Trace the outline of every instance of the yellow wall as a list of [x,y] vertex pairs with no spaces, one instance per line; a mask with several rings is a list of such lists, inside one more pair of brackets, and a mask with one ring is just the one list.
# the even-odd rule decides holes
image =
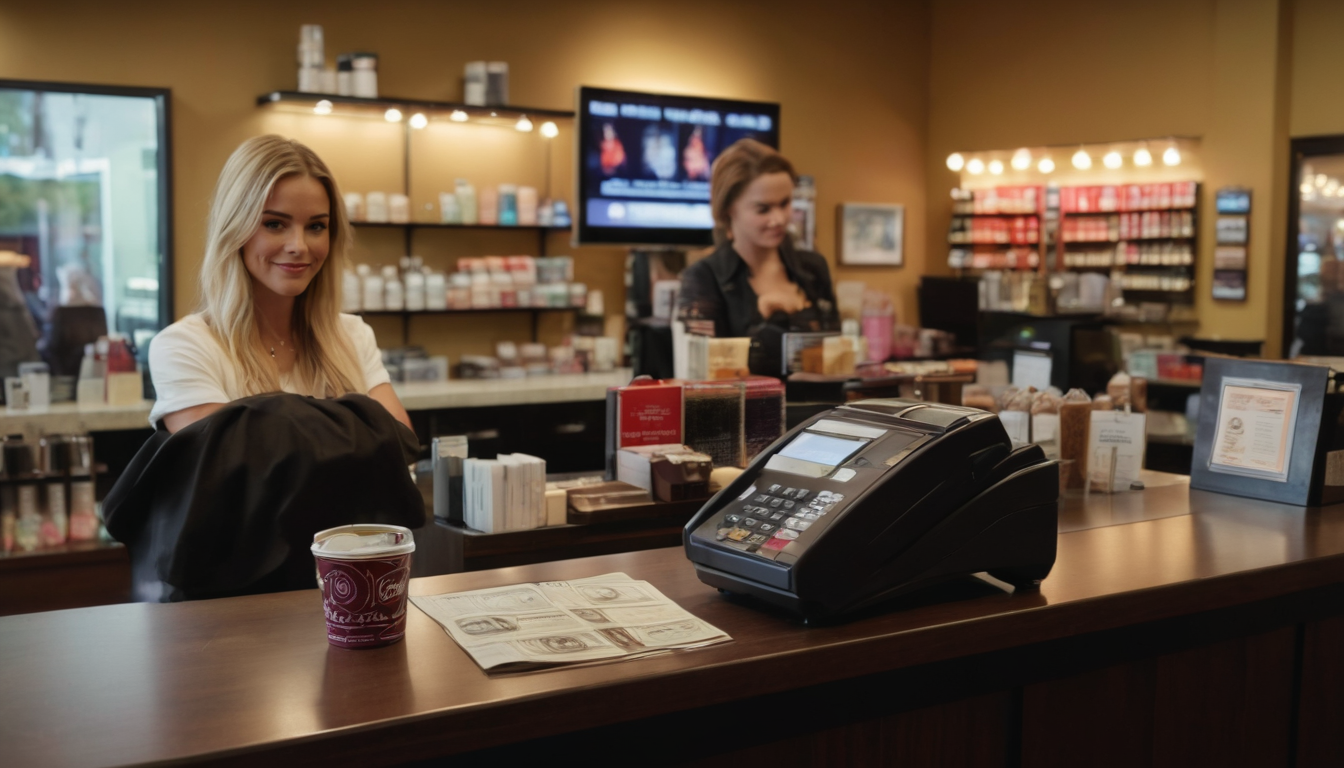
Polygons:
[[[572,108],[574,86],[584,84],[781,102],[783,151],[818,184],[818,247],[834,260],[834,208],[844,201],[906,204],[905,268],[836,270],[837,279],[862,279],[894,293],[913,312],[915,286],[926,265],[925,159],[928,28],[925,4],[839,0],[820,10],[815,2],[709,2],[697,0],[653,4],[620,0],[491,3],[384,1],[299,4],[239,0],[227,3],[10,3],[0,8],[0,77],[172,88],[176,297],[177,315],[192,311],[211,184],[237,143],[256,133],[279,131],[312,143],[332,166],[344,188],[356,191],[400,188],[400,136],[395,127],[373,121],[337,121],[283,114],[253,106],[257,94],[295,85],[295,51],[300,23],[321,23],[328,53],[359,49],[379,52],[381,92],[417,99],[457,100],[463,62],[483,58],[511,63],[510,101],[536,107]],[[440,353],[489,352],[495,339],[525,339],[530,332],[527,319],[417,318],[410,339]],[[535,251],[528,235],[433,233],[418,238],[415,247],[433,266],[448,267],[457,255]],[[605,291],[609,316],[621,314],[623,249],[569,248],[563,235],[548,242],[550,252],[575,254],[577,278]],[[357,258],[383,263],[400,255],[399,234],[367,230],[358,241]],[[527,142],[479,133],[461,141],[514,144],[502,157],[545,153],[535,134]],[[553,155],[554,187],[571,197],[573,163],[568,145]],[[400,343],[399,324],[380,321],[374,326],[383,345]],[[531,171],[492,166],[473,173],[523,174]],[[458,173],[436,162],[431,167],[446,179]],[[457,138],[446,128],[438,138],[447,143]],[[413,171],[418,195],[425,177]]]
[[[958,181],[943,163],[950,152],[1175,136],[1201,137],[1204,188],[1196,291],[1201,336],[1266,340],[1268,354],[1277,354],[1281,321],[1289,69],[1292,34],[1291,3],[1287,0],[1111,0],[1083,3],[1066,0],[1029,0],[1007,4],[988,0],[934,0],[931,13],[928,232],[944,233],[951,215],[948,192]],[[1213,192],[1224,185],[1249,186],[1253,192],[1248,297],[1244,303],[1212,300]],[[940,248],[936,234],[930,236],[930,263]]]

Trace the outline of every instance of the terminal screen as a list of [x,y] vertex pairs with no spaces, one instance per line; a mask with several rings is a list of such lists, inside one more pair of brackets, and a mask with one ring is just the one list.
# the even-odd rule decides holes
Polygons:
[[809,432],[803,432],[779,451],[779,455],[798,460],[834,467],[844,462],[847,458],[867,444],[868,440],[852,440]]

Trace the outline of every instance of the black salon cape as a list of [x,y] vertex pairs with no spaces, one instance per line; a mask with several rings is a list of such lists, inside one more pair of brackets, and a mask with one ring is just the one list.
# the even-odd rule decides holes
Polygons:
[[315,587],[315,565],[309,549],[316,531],[350,523],[384,523],[419,528],[426,518],[422,496],[407,472],[419,453],[415,436],[380,404],[361,394],[326,400],[290,394],[270,394],[241,399],[171,435],[161,425],[132,460],[103,503],[107,531],[129,548],[136,599],[168,602]]

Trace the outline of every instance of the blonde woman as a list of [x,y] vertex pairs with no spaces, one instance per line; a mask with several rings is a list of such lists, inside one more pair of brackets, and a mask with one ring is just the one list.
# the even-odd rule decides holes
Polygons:
[[397,420],[409,427],[409,418],[392,388],[371,329],[357,316],[340,314],[340,283],[351,232],[337,184],[325,164],[312,150],[295,141],[271,135],[246,140],[226,162],[216,188],[209,219],[205,256],[200,275],[201,304],[198,311],[164,329],[151,342],[149,360],[157,398],[150,415],[151,424],[176,432],[242,397],[280,391],[328,399],[350,393],[366,394],[383,405]]

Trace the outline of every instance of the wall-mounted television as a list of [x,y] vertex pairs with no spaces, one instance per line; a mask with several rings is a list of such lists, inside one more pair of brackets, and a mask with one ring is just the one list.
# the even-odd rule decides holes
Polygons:
[[577,179],[575,244],[703,246],[712,244],[713,219],[710,209],[710,167],[720,152],[741,138],[753,138],[778,149],[780,108],[778,104],[612,90],[585,86],[578,88]]

